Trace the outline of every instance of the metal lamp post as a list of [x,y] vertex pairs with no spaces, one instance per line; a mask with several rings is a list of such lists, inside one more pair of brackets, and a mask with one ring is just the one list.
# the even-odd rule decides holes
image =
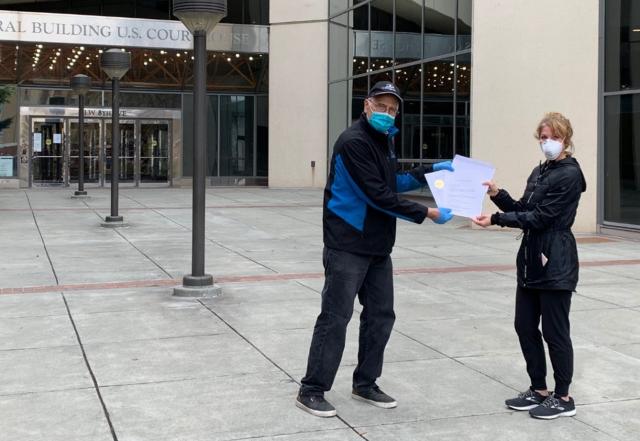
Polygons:
[[131,64],[131,53],[116,49],[109,49],[102,54],[100,61],[100,67],[112,82],[112,155],[111,178],[111,214],[105,218],[104,226],[116,226],[123,225],[123,217],[118,214],[118,191],[120,167],[120,139],[119,116],[119,98],[120,80],[126,73],[129,69]]
[[78,190],[74,192],[74,197],[82,197],[87,196],[87,192],[84,189],[84,153],[85,149],[84,140],[84,102],[85,96],[90,89],[91,85],[91,78],[83,74],[78,74],[71,78],[70,85],[73,91],[78,95],[79,105],[79,130],[78,134],[79,140],[79,167]]
[[174,295],[179,296],[199,297],[204,296],[215,296],[220,294],[220,288],[214,285],[213,277],[205,272],[205,213],[206,179],[206,120],[207,116],[206,93],[206,73],[207,60],[206,43],[207,35],[226,14],[227,10],[226,0],[173,0],[173,14],[187,27],[194,37],[194,88],[193,92],[194,106],[193,185],[192,230],[192,273],[183,277],[183,285],[174,289]]

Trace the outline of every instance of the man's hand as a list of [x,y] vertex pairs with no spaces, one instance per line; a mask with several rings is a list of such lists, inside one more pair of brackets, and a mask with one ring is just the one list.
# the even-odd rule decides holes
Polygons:
[[476,224],[484,228],[485,228],[491,225],[491,215],[479,215],[481,216],[477,216],[471,220]]
[[497,186],[493,180],[489,180],[491,181],[486,181],[481,184],[488,187],[487,192],[488,193],[490,197],[494,197],[498,194],[499,190],[498,186]]
[[444,224],[453,218],[453,214],[451,214],[451,210],[447,208],[441,207],[443,208],[428,208],[428,216],[434,223],[439,224]]
[[451,161],[443,161],[445,162],[434,163],[433,166],[433,172],[437,171],[446,170],[453,172],[454,170],[453,166]]

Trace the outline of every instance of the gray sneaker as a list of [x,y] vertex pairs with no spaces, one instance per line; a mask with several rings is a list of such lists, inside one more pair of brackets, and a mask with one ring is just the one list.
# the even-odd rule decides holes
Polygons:
[[296,406],[305,411],[315,416],[327,418],[336,416],[337,413],[335,408],[327,401],[326,401],[322,395],[302,395],[299,393],[296,399]]
[[576,410],[574,400],[570,397],[569,402],[562,400],[558,395],[551,395],[540,405],[534,408],[529,411],[530,416],[534,418],[550,420],[565,416],[568,417],[576,416]]
[[393,398],[381,391],[379,387],[375,386],[370,389],[361,391],[352,390],[352,398],[353,398],[359,401],[365,402],[378,407],[388,409],[397,407],[397,401]]
[[542,404],[547,397],[540,394],[534,390],[530,388],[525,392],[520,393],[517,397],[510,399],[506,400],[505,403],[506,406],[511,409],[521,411],[530,410]]

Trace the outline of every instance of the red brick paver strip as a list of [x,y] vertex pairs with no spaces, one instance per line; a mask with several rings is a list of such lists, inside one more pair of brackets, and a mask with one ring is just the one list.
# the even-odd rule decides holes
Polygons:
[[[121,281],[94,283],[84,283],[78,284],[13,287],[0,288],[0,295],[25,294],[55,292],[104,290],[114,289],[133,288],[169,287],[179,285],[183,279],[150,279],[146,280]],[[414,274],[445,273],[484,272],[509,271],[515,270],[515,265],[477,265],[475,266],[403,268],[394,270],[394,274],[399,275]],[[255,283],[273,281],[282,281],[302,279],[319,279],[324,277],[324,273],[318,272],[316,273],[289,273],[258,275],[220,276],[215,278],[216,283]],[[634,265],[640,265],[640,259],[586,261],[580,263],[581,267],[600,267]]]

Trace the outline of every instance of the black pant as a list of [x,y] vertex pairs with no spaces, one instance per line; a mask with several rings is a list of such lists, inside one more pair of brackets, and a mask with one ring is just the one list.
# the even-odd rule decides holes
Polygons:
[[313,394],[321,394],[331,389],[343,354],[347,327],[353,313],[354,299],[357,294],[363,308],[360,319],[358,363],[353,375],[353,389],[365,390],[375,386],[376,379],[381,375],[384,351],[392,330],[395,319],[393,308],[393,283],[392,264],[390,256],[367,256],[354,254],[324,247],[323,260],[325,271],[325,283],[322,293],[321,311],[316,322],[310,349],[306,374],[301,383],[301,393],[306,395]]
[[[520,344],[527,366],[527,371],[531,380],[531,386],[536,390],[546,390],[546,366],[545,351],[542,338],[547,342],[550,357],[554,372],[555,388],[555,393],[562,396],[568,395],[573,373],[573,350],[570,335],[570,328],[569,315],[572,295],[572,291],[541,290],[518,287],[516,295],[515,328],[519,338]],[[542,316],[542,336],[538,328]]]

